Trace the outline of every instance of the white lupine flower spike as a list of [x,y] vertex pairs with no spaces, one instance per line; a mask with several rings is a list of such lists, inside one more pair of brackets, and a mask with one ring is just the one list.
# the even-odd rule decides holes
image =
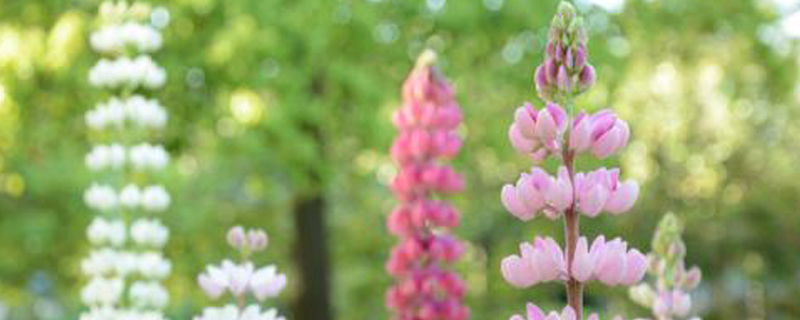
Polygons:
[[86,127],[104,139],[102,144],[93,145],[84,158],[86,168],[99,175],[111,175],[124,178],[92,183],[84,192],[83,199],[87,207],[100,214],[89,223],[86,234],[92,248],[79,267],[89,280],[81,291],[81,298],[87,309],[79,316],[78,320],[166,320],[162,311],[169,302],[169,290],[160,283],[170,275],[173,266],[161,251],[169,240],[169,229],[160,221],[152,217],[152,213],[166,211],[172,201],[167,189],[158,184],[140,184],[135,182],[152,181],[150,176],[168,167],[170,157],[164,146],[152,141],[142,141],[143,136],[165,128],[168,118],[167,110],[159,101],[149,96],[152,91],[165,85],[167,78],[166,70],[149,56],[163,46],[162,26],[150,25],[150,4],[115,1],[103,2],[99,8],[99,27],[89,38],[91,47],[103,57],[89,71],[88,80],[95,88],[107,90],[113,96],[99,102],[84,115]]

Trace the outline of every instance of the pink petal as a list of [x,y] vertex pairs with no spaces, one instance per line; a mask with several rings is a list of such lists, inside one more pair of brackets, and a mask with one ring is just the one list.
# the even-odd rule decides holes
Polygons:
[[574,278],[580,282],[585,282],[590,279],[594,270],[594,266],[595,262],[589,253],[586,237],[580,237],[577,244],[574,258],[572,264],[571,273]]
[[501,192],[501,198],[502,202],[505,207],[511,214],[520,219],[524,221],[530,220],[534,217],[534,213],[528,212],[518,197],[517,191],[515,187],[507,183],[503,188]]
[[635,181],[629,180],[619,185],[617,189],[610,196],[605,205],[605,210],[615,214],[620,214],[631,209],[638,197],[639,187]]
[[537,306],[534,304],[529,302],[526,306],[528,320],[543,320],[545,316],[544,312]]
[[521,133],[525,138],[532,139],[536,139],[536,124],[534,120],[528,111],[525,107],[520,107],[516,109],[514,116],[514,124],[516,124]]
[[521,153],[525,153],[532,152],[536,148],[537,144],[535,140],[528,139],[524,136],[519,128],[518,128],[516,122],[510,126],[508,134],[512,146],[517,152]]
[[647,270],[648,264],[646,257],[636,249],[632,249],[627,253],[626,260],[626,273],[622,281],[622,285],[631,286],[641,281],[645,274]]

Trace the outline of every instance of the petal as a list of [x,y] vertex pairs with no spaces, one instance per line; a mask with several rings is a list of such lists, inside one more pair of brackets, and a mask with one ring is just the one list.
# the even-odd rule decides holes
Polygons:
[[617,190],[612,193],[605,205],[605,210],[615,214],[620,214],[631,209],[638,197],[639,189],[638,183],[632,180],[628,180],[618,186]]
[[510,142],[515,150],[520,153],[526,153],[531,152],[537,147],[538,143],[533,139],[526,138],[516,123],[515,123],[510,126],[508,134]]
[[530,302],[526,304],[527,314],[528,320],[540,320],[544,319],[545,315],[543,311],[536,305]]
[[513,186],[508,184],[503,187],[501,194],[501,198],[502,202],[505,207],[511,214],[520,219],[524,221],[530,220],[534,217],[534,213],[528,211],[520,200],[518,196],[517,189]]
[[571,274],[574,278],[580,282],[585,282],[590,279],[594,270],[595,261],[589,253],[587,241],[585,237],[580,237],[577,243],[576,248],[575,255],[572,263]]

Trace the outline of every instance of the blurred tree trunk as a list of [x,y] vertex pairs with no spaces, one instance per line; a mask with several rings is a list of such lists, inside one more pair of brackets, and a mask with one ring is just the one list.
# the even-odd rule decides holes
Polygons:
[[[300,272],[299,296],[294,307],[294,320],[333,320],[330,299],[330,262],[327,241],[327,227],[325,218],[327,206],[324,192],[325,186],[324,168],[327,164],[327,158],[325,154],[325,139],[320,122],[313,119],[302,119],[299,125],[301,130],[314,140],[319,158],[317,163],[308,167],[305,174],[308,183],[306,192],[302,192],[297,196],[294,211],[297,249],[296,256]],[[311,78],[309,89],[312,100],[321,99],[324,94],[323,78],[321,74],[314,74]],[[321,105],[315,105],[322,110]]]
[[329,265],[325,216],[326,203],[322,193],[318,191],[308,195],[300,196],[296,203],[294,211],[296,231],[296,256],[300,273],[298,298],[294,307],[294,319],[299,320],[332,320],[329,292],[330,292]]

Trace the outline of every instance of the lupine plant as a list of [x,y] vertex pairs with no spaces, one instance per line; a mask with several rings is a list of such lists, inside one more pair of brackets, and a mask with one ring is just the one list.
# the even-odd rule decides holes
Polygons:
[[228,244],[238,253],[240,259],[238,263],[227,259],[218,265],[208,265],[205,272],[198,276],[199,284],[209,298],[217,299],[229,292],[233,302],[222,307],[206,307],[201,315],[194,317],[194,320],[286,320],[279,315],[276,309],[261,310],[260,306],[256,303],[248,303],[248,294],[251,294],[256,301],[260,302],[268,298],[277,296],[284,288],[287,280],[285,275],[278,273],[275,265],[270,265],[256,269],[251,259],[253,254],[265,250],[268,244],[267,234],[263,230],[253,229],[247,231],[240,225],[229,230],[227,237]]
[[[674,214],[670,213],[664,216],[659,224],[652,242],[652,252],[648,255],[649,263],[648,273],[653,277],[653,283],[643,283],[629,289],[631,299],[642,306],[650,308],[653,314],[653,319],[659,320],[688,319],[692,304],[691,299],[688,293],[699,285],[702,276],[699,268],[694,266],[687,270],[684,264],[684,260],[686,252],[686,247],[681,237],[683,227],[681,222]],[[697,316],[691,320],[700,320]]]
[[465,290],[464,281],[446,266],[460,258],[463,251],[462,244],[446,231],[459,224],[459,214],[456,209],[439,195],[459,191],[464,187],[463,178],[443,161],[456,155],[461,146],[461,140],[455,131],[461,121],[461,110],[454,97],[454,92],[436,65],[436,55],[430,50],[421,54],[403,87],[403,106],[393,114],[393,124],[401,131],[391,147],[391,157],[399,167],[399,171],[393,181],[392,189],[399,201],[388,220],[388,229],[401,240],[393,249],[386,267],[388,272],[395,278],[396,283],[387,293],[387,305],[394,311],[394,320],[460,320],[468,318],[469,310],[461,303]]
[[96,143],[85,158],[86,167],[98,174],[97,179],[84,193],[84,200],[87,206],[99,213],[87,228],[87,236],[94,248],[81,264],[82,270],[91,279],[81,292],[81,299],[90,308],[80,316],[82,320],[119,319],[162,320],[164,316],[161,311],[168,303],[168,291],[159,283],[171,272],[171,263],[160,253],[169,238],[169,230],[154,216],[168,208],[171,198],[163,187],[153,182],[153,173],[165,168],[169,161],[169,155],[161,145],[151,144],[146,140],[158,137],[158,130],[166,125],[167,113],[157,100],[145,97],[151,90],[159,88],[165,83],[166,74],[147,54],[162,48],[162,38],[158,29],[149,23],[151,9],[149,5],[139,3],[130,5],[124,2],[105,2],[99,8],[99,28],[90,37],[92,48],[104,57],[90,70],[89,81],[93,86],[104,89],[106,98],[86,114],[85,118],[92,140]]
[[[506,257],[501,261],[501,274],[513,287],[526,288],[547,281],[559,281],[565,283],[568,305],[560,312],[545,312],[533,303],[528,303],[526,316],[514,315],[512,320],[532,320],[583,319],[583,292],[586,282],[598,281],[610,286],[632,286],[641,280],[647,269],[647,258],[636,249],[629,249],[627,243],[619,238],[608,240],[601,234],[592,241],[581,235],[580,217],[595,218],[604,212],[613,215],[618,215],[630,210],[638,196],[638,184],[633,181],[621,181],[619,168],[600,168],[590,172],[577,172],[576,158],[585,153],[600,159],[607,158],[625,146],[629,137],[629,126],[610,110],[602,110],[592,114],[582,111],[574,113],[576,97],[590,88],[595,80],[595,71],[588,61],[587,36],[582,21],[571,4],[562,1],[551,24],[544,62],[537,69],[534,77],[538,94],[546,104],[539,110],[529,102],[517,109],[508,135],[515,150],[529,157],[534,163],[532,170],[521,175],[515,184],[504,185],[501,193],[502,203],[511,214],[524,222],[539,216],[564,221],[565,248],[551,237],[538,236],[531,242],[523,242],[520,246],[520,254]],[[554,177],[537,165],[549,157],[555,158],[561,163]],[[588,319],[598,319],[598,314],[591,314]]]

